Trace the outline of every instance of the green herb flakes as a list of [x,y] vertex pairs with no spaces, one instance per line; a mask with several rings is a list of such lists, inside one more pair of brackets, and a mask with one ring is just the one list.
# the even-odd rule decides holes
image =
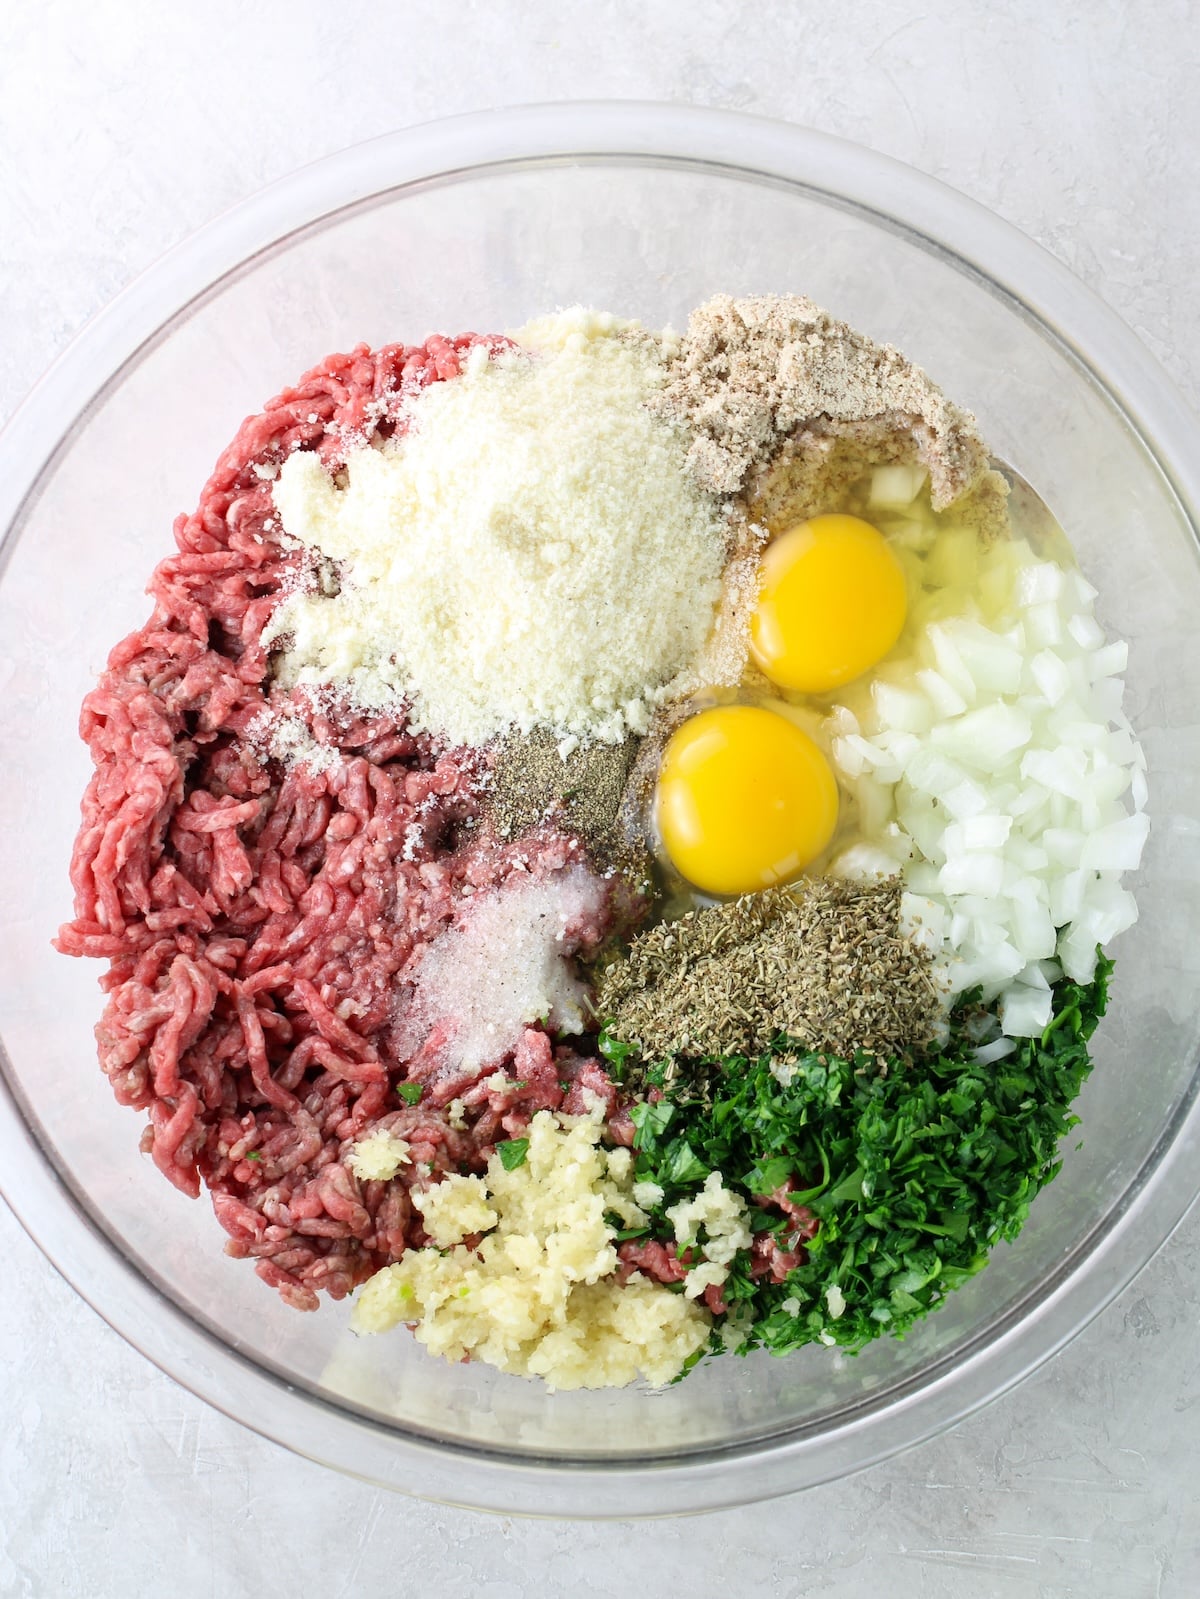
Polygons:
[[515,1170],[525,1163],[530,1141],[528,1137],[523,1137],[500,1142],[495,1146],[505,1170],[510,1172]]

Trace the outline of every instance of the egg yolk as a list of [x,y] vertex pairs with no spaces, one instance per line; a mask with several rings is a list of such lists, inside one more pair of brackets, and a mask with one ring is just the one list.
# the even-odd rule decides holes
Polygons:
[[770,543],[761,562],[759,599],[751,621],[751,651],[763,674],[780,686],[807,693],[822,693],[849,683],[878,662],[895,645],[904,623],[907,605],[905,576],[900,562],[882,535],[868,523],[850,515],[822,515],[791,528]]
[[698,889],[716,895],[735,895],[759,890],[794,879],[830,842],[838,817],[838,791],[830,765],[814,741],[790,720],[768,709],[739,705],[701,711],[675,730],[664,751],[656,793],[656,820],[663,847],[678,872]]

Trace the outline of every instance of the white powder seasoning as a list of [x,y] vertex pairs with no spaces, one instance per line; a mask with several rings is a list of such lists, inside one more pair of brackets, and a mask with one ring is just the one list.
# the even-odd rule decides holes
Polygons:
[[[606,887],[582,865],[573,865],[545,880],[510,883],[476,896],[460,922],[444,931],[427,947],[416,969],[414,993],[397,1021],[396,1045],[402,1055],[416,1051],[435,1027],[450,1025],[449,1052],[457,1065],[471,1070],[499,1060],[517,1046],[524,1025],[541,1019],[557,1032],[579,1032],[585,1023],[584,989],[566,958],[570,930],[601,915]],[[499,1088],[508,1088],[508,1079],[501,1077]]]
[[457,743],[479,745],[508,728],[552,727],[560,736],[615,741],[646,728],[651,707],[688,685],[714,625],[728,534],[723,510],[686,471],[687,434],[678,423],[653,416],[645,403],[665,382],[664,342],[606,317],[576,310],[538,321],[525,335],[531,344],[491,358],[480,348],[460,379],[433,386],[410,402],[408,431],[393,443],[354,450],[346,461],[346,488],[339,489],[314,452],[296,452],[283,465],[272,493],[286,533],[343,566],[340,594],[295,593],[276,612],[265,638],[287,644],[279,668],[283,683],[339,684],[362,707],[378,707],[401,695],[412,702],[415,721]]

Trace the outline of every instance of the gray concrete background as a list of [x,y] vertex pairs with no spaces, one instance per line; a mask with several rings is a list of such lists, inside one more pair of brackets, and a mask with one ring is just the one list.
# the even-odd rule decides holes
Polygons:
[[[1131,323],[1195,404],[1200,393],[1200,182],[1200,12],[1188,1],[937,0],[922,7],[702,0],[444,0],[256,0],[12,0],[0,10],[0,418],[84,322],[156,255],[221,209],[298,164],[362,138],[435,115],[516,101],[601,96],[664,98],[780,116],[849,137],[907,161],[987,204],[1050,248]],[[167,1579],[175,1599],[256,1594],[432,1593],[435,1599],[687,1595],[915,1599],[1188,1599],[1199,1591],[1200,1217],[1193,1216],[1124,1295],[1045,1370],[952,1433],[846,1482],[774,1504],[661,1525],[578,1526],[493,1519],[394,1498],[293,1457],[204,1407],[124,1345],[61,1281],[0,1206],[0,1595],[149,1595]]]

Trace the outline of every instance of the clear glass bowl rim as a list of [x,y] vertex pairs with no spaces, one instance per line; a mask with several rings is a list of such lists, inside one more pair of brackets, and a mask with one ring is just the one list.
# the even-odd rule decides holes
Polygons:
[[[1066,350],[1133,427],[1200,540],[1200,427],[1164,372],[1123,321],[1051,255],[980,204],[888,157],[814,130],[744,114],[635,100],[517,106],[444,119],[377,137],[297,170],[215,219],[156,262],[92,320],[48,371],[0,435],[0,564],[66,433],[102,400],[107,387],[176,316],[257,254],[335,211],[424,180],[541,160],[646,160],[788,185],[863,213],[947,256]],[[1164,1129],[1141,1183],[1029,1312],[930,1381],[903,1389],[883,1406],[819,1434],[785,1433],[760,1444],[707,1450],[681,1458],[534,1463],[486,1451],[437,1446],[283,1382],[216,1338],[166,1299],[95,1225],[44,1152],[16,1097],[0,1045],[0,1188],[20,1223],[67,1280],[114,1329],[162,1370],[228,1416],[303,1455],[382,1485],[433,1499],[508,1513],[601,1518],[685,1513],[758,1500],[825,1482],[887,1457],[946,1428],[1011,1387],[1062,1347],[1114,1298],[1160,1247],[1196,1197],[1200,1107],[1195,1091]]]

